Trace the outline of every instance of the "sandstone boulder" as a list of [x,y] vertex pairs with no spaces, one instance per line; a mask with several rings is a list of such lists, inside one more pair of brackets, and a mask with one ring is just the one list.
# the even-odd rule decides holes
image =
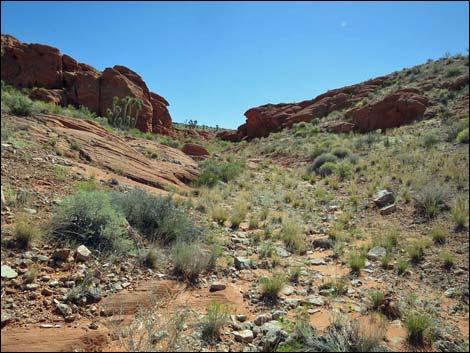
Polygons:
[[210,156],[210,153],[202,146],[196,144],[188,143],[183,146],[182,151],[186,154],[192,157],[193,159],[200,160],[204,159]]

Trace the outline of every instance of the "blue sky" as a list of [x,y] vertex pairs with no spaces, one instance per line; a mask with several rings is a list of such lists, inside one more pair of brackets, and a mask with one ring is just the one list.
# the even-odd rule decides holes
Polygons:
[[469,38],[469,2],[398,2],[394,3],[310,2],[25,2],[1,1],[1,31],[12,35],[25,42],[35,42],[55,46],[65,53],[100,70],[118,64],[127,66],[141,75],[151,90],[163,95],[170,103],[170,112],[175,122],[193,118],[207,125],[234,128],[245,121],[244,112],[249,108],[268,103],[294,102],[312,98],[328,90],[352,84],[441,57],[447,52],[467,54]]

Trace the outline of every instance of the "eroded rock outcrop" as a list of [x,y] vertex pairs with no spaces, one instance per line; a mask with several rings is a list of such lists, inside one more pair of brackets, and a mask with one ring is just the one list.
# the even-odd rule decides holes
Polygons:
[[130,96],[141,100],[142,106],[137,122],[137,128],[144,132],[151,132],[163,134],[171,134],[172,120],[167,108],[169,104],[163,97],[150,91],[144,81],[138,74],[126,67],[117,65],[112,68],[106,68],[102,73],[89,65],[78,62],[70,56],[61,53],[57,48],[40,44],[26,44],[9,35],[1,35],[2,48],[1,77],[5,82],[18,88],[34,88],[30,96],[31,98],[62,105],[86,106],[90,111],[102,116],[106,116],[107,109],[112,107],[113,96],[121,97]]

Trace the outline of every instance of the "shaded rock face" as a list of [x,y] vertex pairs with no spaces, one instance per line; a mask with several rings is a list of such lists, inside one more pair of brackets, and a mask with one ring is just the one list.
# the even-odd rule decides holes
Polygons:
[[126,67],[117,65],[112,68],[107,68],[101,73],[90,65],[79,63],[69,55],[62,55],[58,49],[45,45],[23,43],[9,35],[1,35],[2,45],[1,77],[5,82],[18,88],[35,88],[31,94],[31,98],[62,105],[86,106],[90,111],[102,116],[106,116],[107,109],[112,107],[112,101],[114,96],[121,98],[129,96],[142,100],[142,107],[137,122],[137,128],[144,132],[151,132],[165,134],[170,134],[172,127],[172,120],[167,108],[169,104],[164,98],[155,93],[150,92],[142,78],[136,73]]

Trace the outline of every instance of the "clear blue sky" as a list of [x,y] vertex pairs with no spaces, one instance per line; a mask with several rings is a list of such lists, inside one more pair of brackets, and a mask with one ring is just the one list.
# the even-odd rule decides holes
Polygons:
[[312,98],[328,90],[355,83],[441,57],[447,52],[467,54],[469,38],[469,7],[467,2],[435,2],[361,3],[339,2],[333,3],[301,2],[25,2],[1,1],[1,31],[12,35],[25,42],[35,42],[55,46],[65,53],[100,70],[118,64],[127,66],[140,74],[151,90],[163,95],[170,103],[170,112],[175,122],[195,118],[199,123],[234,128],[245,121],[243,114],[249,108],[268,103],[293,102]]

